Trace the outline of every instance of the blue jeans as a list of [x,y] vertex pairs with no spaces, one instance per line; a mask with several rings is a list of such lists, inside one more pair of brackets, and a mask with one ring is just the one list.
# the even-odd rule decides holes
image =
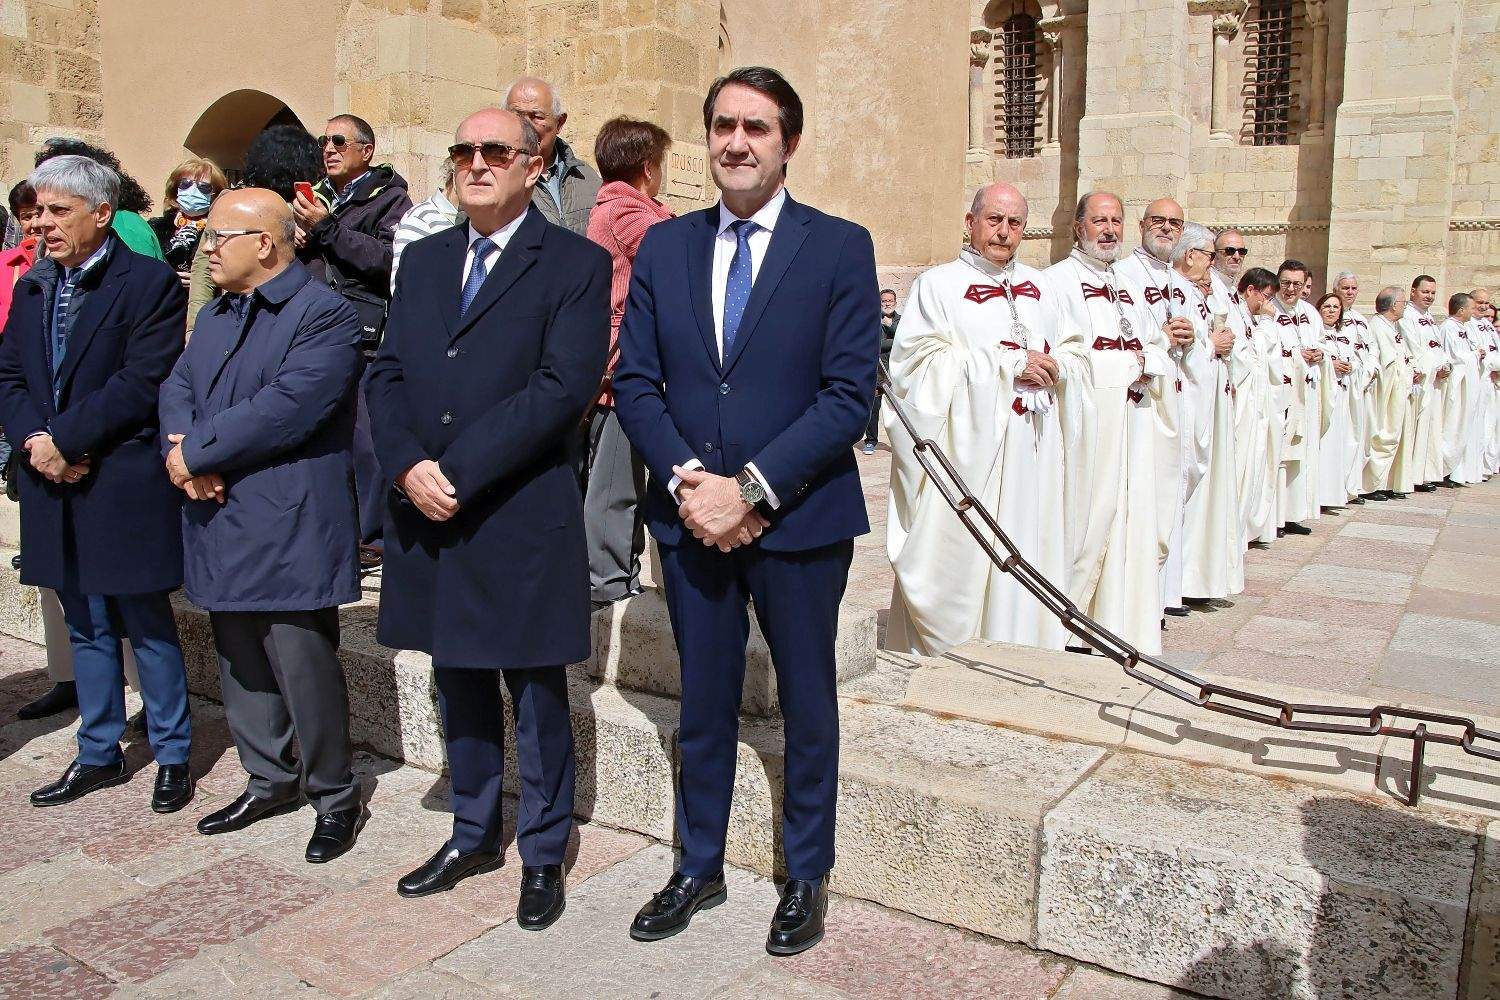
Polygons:
[[89,595],[58,591],[69,633],[80,714],[78,762],[97,767],[121,760],[120,742],[126,723],[121,639],[129,637],[135,654],[147,717],[148,737],[158,765],[180,764],[188,762],[191,732],[184,662],[168,593],[111,596]]

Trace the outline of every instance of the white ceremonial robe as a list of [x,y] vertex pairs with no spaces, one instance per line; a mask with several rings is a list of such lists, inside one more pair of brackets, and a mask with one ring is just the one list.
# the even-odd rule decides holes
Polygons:
[[1409,302],[1401,323],[1422,380],[1420,389],[1416,394],[1416,419],[1414,434],[1413,479],[1417,485],[1437,482],[1442,479],[1442,430],[1444,403],[1444,380],[1437,377],[1438,371],[1446,362],[1436,323]]
[[[1079,332],[1060,311],[1058,300],[1040,271],[1019,263],[1002,270],[968,249],[958,260],[929,269],[916,279],[896,332],[889,363],[893,397],[906,409],[919,434],[936,442],[1021,554],[1060,589],[1067,591],[1070,560],[1064,500],[1064,409],[1080,407],[1088,396],[1087,374]],[[889,406],[883,416],[894,456],[886,543],[896,577],[886,647],[906,652],[935,656],[974,638],[1062,650],[1068,634],[1055,616],[980,550],[916,459],[910,437]],[[1029,349],[1051,355],[1059,364],[1059,391],[1017,386]]]
[[1348,501],[1347,482],[1355,446],[1349,400],[1355,379],[1354,372],[1340,376],[1334,370],[1334,361],[1342,361],[1353,366],[1354,360],[1351,340],[1346,330],[1326,328],[1320,324],[1320,346],[1324,352],[1324,358],[1320,365],[1320,398],[1322,405],[1323,424],[1319,447],[1318,503],[1320,507],[1343,507]]
[[1273,297],[1274,318],[1281,343],[1286,383],[1292,386],[1297,398],[1295,432],[1287,453],[1284,499],[1282,513],[1283,523],[1300,522],[1321,518],[1318,494],[1320,447],[1324,420],[1320,366],[1307,363],[1303,354],[1304,349],[1321,347],[1322,322],[1312,305],[1300,299],[1289,307],[1278,297]]
[[1449,316],[1439,327],[1453,371],[1448,380],[1448,396],[1445,402],[1444,425],[1444,450],[1445,472],[1454,482],[1470,485],[1482,482],[1482,448],[1479,443],[1479,419],[1483,408],[1479,392],[1480,364],[1479,354],[1466,326]]
[[[1088,403],[1076,411],[1083,425],[1068,435],[1066,501],[1072,565],[1067,593],[1078,607],[1106,628],[1148,654],[1161,651],[1159,576],[1166,554],[1170,523],[1160,518],[1157,450],[1177,446],[1162,428],[1175,428],[1175,394],[1165,392],[1172,367],[1160,327],[1131,288],[1109,268],[1076,251],[1044,272],[1071,322],[1082,334],[1088,368]],[[1144,371],[1133,352],[1144,353]]]
[[1194,599],[1221,599],[1243,591],[1243,511],[1238,496],[1235,469],[1235,407],[1229,357],[1216,357],[1211,337],[1214,330],[1227,324],[1227,309],[1211,307],[1198,288],[1181,279],[1187,297],[1187,312],[1195,327],[1195,343],[1187,352],[1202,381],[1193,401],[1195,419],[1205,425],[1203,471],[1185,501],[1181,594]]
[[[1168,405],[1159,411],[1156,469],[1158,483],[1179,483],[1179,489],[1159,488],[1157,492],[1158,516],[1167,533],[1167,549],[1157,585],[1162,608],[1181,606],[1183,518],[1189,479],[1195,484],[1202,468],[1195,469],[1192,455],[1195,443],[1200,440],[1193,422],[1190,401],[1194,386],[1183,378],[1182,363],[1185,352],[1173,346],[1163,333],[1173,371],[1160,388]],[[1139,247],[1114,267],[1115,274],[1151,316],[1156,329],[1160,331],[1171,317],[1183,314],[1187,303],[1184,288],[1175,286],[1173,268]]]
[[1282,357],[1277,326],[1272,318],[1264,315],[1253,316],[1250,327],[1265,368],[1264,378],[1253,377],[1250,386],[1262,393],[1266,440],[1265,471],[1261,500],[1247,529],[1247,537],[1269,544],[1275,541],[1277,531],[1284,522],[1281,505],[1285,490],[1284,454],[1292,418],[1288,370],[1290,365]]
[[[1245,541],[1274,539],[1275,525],[1270,523],[1274,491],[1267,482],[1274,484],[1274,477],[1268,474],[1271,444],[1268,424],[1274,404],[1268,359],[1253,320],[1238,293],[1215,269],[1211,274],[1214,294],[1209,307],[1216,315],[1222,313],[1236,340],[1228,360],[1234,408],[1235,471],[1236,491],[1241,507],[1242,536]],[[1269,525],[1270,539],[1264,537]]]
[[1500,383],[1500,335],[1500,330],[1488,319],[1476,321],[1480,336],[1478,341],[1482,347],[1482,380],[1488,401],[1483,468],[1486,475],[1493,475],[1500,471]]
[[1374,392],[1368,436],[1369,441],[1368,456],[1362,475],[1361,492],[1368,493],[1383,490],[1407,491],[1412,487],[1399,485],[1405,467],[1397,469],[1397,460],[1408,414],[1413,370],[1403,334],[1386,318],[1377,314],[1370,321],[1371,354],[1378,371],[1378,379]]
[[1354,369],[1347,398],[1354,447],[1345,483],[1345,492],[1351,500],[1364,492],[1362,487],[1364,471],[1370,457],[1371,429],[1374,425],[1380,368],[1376,351],[1368,320],[1356,310],[1350,309],[1345,312],[1343,330],[1350,340]]

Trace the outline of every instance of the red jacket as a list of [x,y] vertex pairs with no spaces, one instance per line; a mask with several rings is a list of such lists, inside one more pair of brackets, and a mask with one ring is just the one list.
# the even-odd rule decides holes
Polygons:
[[37,255],[38,237],[29,237],[14,248],[0,253],[0,330],[3,330],[11,305],[14,287],[23,275],[34,265]]
[[675,217],[671,209],[625,182],[613,181],[602,186],[590,215],[587,236],[610,253],[612,259],[610,351],[598,406],[613,406],[613,394],[609,386],[618,358],[618,333],[628,292],[634,258],[647,229],[656,223]]

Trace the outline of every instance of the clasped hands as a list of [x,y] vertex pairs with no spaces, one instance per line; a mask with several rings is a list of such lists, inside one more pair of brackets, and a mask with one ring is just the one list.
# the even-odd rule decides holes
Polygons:
[[86,457],[77,463],[69,463],[58,450],[50,434],[44,432],[33,435],[24,442],[23,446],[27,452],[31,466],[52,483],[78,483],[91,469],[90,460]]
[[425,459],[414,465],[397,479],[397,484],[409,499],[425,517],[432,521],[441,523],[450,519],[458,512],[460,505],[456,498],[456,489],[444,474],[436,461]]
[[751,543],[761,536],[770,523],[741,498],[739,484],[734,478],[716,475],[702,469],[690,469],[674,466],[673,473],[680,480],[677,491],[678,512],[686,527],[707,546],[714,546],[724,553]]
[[1050,355],[1027,349],[1026,363],[1022,372],[1015,378],[1018,385],[1039,388],[1049,388],[1056,385],[1058,378],[1058,364]]
[[1336,375],[1341,376],[1347,375],[1352,372],[1353,366],[1348,362],[1338,359],[1333,360],[1333,367]]
[[1324,356],[1322,349],[1312,348],[1303,348],[1301,352],[1305,363],[1311,365],[1320,364]]
[[1234,331],[1225,325],[1214,329],[1211,339],[1216,357],[1223,357],[1229,354],[1234,344]]
[[216,473],[194,475],[187,467],[182,451],[182,445],[185,435],[178,433],[167,434],[168,442],[173,445],[166,458],[166,467],[174,486],[184,491],[190,499],[204,501],[212,500],[222,505],[227,501],[227,488],[222,477]]
[[1168,319],[1162,328],[1172,347],[1185,349],[1194,342],[1194,334],[1192,324],[1186,317],[1177,316]]
[[1446,379],[1451,373],[1451,365],[1445,364],[1436,370],[1436,378],[1440,381]]

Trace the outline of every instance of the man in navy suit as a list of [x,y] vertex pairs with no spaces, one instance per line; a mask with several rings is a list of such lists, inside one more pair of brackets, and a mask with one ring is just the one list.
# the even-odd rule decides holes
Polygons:
[[125,728],[122,640],[129,637],[136,658],[150,741],[159,769],[151,806],[160,813],[181,809],[194,796],[189,764],[190,724],[185,669],[168,593],[183,581],[180,498],[159,458],[157,391],[184,347],[187,297],[175,273],[163,263],[134,253],[110,232],[121,180],[116,172],[85,157],[66,155],[43,162],[29,179],[36,190],[47,254],[18,284],[0,347],[0,422],[16,450],[28,456],[20,482],[23,583],[56,590],[64,612],[74,664],[80,716],[77,757],[60,779],[31,793],[34,806],[57,805],[130,778],[119,744]]
[[543,165],[537,135],[528,120],[507,109],[485,109],[464,120],[449,151],[467,224],[415,242],[403,254],[383,343],[366,382],[377,456],[396,492],[390,494],[378,636],[382,644],[430,652],[447,744],[453,814],[453,835],[428,862],[399,880],[400,895],[421,897],[499,864],[504,721],[497,672],[503,677],[514,703],[520,799],[517,843],[523,866],[517,921],[525,929],[542,929],[560,916],[564,903],[562,863],[572,827],[574,759],[565,666],[590,655],[590,601],[581,493],[569,459],[569,441],[597,391],[609,347],[611,262],[607,252],[527,208]]
[[797,93],[775,70],[740,68],[715,82],[703,104],[712,172],[722,203],[651,228],[637,255],[620,337],[621,357],[615,378],[618,418],[652,474],[645,515],[661,550],[661,570],[681,663],[680,777],[675,821],[683,849],[679,869],[637,915],[630,932],[638,940],[657,940],[684,929],[696,910],[724,901],[723,860],[735,770],[737,732],[748,632],[747,602],[752,601],[774,662],[786,735],[783,837],[788,878],[766,944],[772,955],[797,954],[821,941],[827,902],[826,877],[833,864],[839,744],[834,649],[839,604],[845,588],[855,538],[869,528],[853,450],[870,413],[879,343],[879,300],[872,241],[865,229],[798,204],[784,191],[785,167],[797,149],[804,114]]

